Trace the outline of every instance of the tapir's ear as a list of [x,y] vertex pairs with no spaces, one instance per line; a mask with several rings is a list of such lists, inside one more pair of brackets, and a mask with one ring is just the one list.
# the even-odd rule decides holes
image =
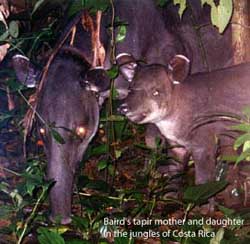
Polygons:
[[136,70],[137,64],[135,59],[131,54],[125,53],[121,53],[116,57],[116,61],[119,67],[119,69],[121,73],[124,77],[124,78],[130,82],[132,81],[135,73],[135,68]]
[[40,70],[36,69],[35,67],[30,61],[27,57],[18,54],[12,57],[12,64],[15,70],[16,74],[17,77],[20,82],[27,87],[31,88],[35,87],[38,81],[39,73],[40,75]]
[[168,67],[168,69],[172,75],[173,81],[174,84],[178,84],[184,81],[188,75],[190,67],[190,60],[186,57],[183,55],[177,55],[171,60],[170,61]]
[[95,67],[95,68],[88,70],[85,75],[83,84],[82,82],[80,83],[86,90],[101,93],[99,92],[104,92],[110,89],[110,79],[107,74],[107,72],[102,68],[104,67]]

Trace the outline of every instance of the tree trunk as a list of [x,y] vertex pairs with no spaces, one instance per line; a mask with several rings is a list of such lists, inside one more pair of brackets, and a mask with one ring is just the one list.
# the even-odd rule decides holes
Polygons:
[[234,5],[234,11],[232,19],[232,43],[234,50],[234,64],[244,63],[242,62],[250,61],[250,50],[249,43],[250,33],[250,29],[248,28],[249,24],[249,9],[250,5],[247,0],[235,0],[233,1]]

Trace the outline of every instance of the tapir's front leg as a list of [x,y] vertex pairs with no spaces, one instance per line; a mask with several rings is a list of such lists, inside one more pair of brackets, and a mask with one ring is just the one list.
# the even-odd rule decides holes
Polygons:
[[[206,183],[215,180],[216,159],[216,147],[214,147],[211,141],[211,144],[206,144],[210,146],[198,147],[196,148],[198,149],[193,149],[192,152],[193,159],[195,164],[195,182],[197,185]],[[201,211],[205,214],[209,214],[214,212],[214,199],[213,197],[209,199],[209,203],[208,205],[204,205],[200,210]]]
[[193,151],[192,152],[193,159],[195,163],[195,183],[198,184],[203,184],[210,181],[213,181],[215,177],[215,168],[216,164],[215,153],[214,149],[210,149],[206,147],[200,147],[196,149],[191,150]]

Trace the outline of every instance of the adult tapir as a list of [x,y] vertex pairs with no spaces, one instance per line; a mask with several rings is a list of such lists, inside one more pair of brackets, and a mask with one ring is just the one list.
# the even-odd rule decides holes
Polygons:
[[164,137],[181,145],[191,154],[195,163],[196,184],[200,184],[214,179],[217,150],[228,151],[233,142],[232,134],[235,135],[230,129],[235,115],[240,115],[243,108],[250,104],[250,90],[248,89],[250,76],[250,63],[248,63],[207,73],[201,73],[188,76],[190,61],[184,55],[177,55],[166,65],[154,64],[137,67],[133,80],[130,86],[130,91],[123,103],[120,110],[132,121],[139,124],[152,123],[158,127]]
[[[182,54],[189,58],[192,64],[190,68],[190,73],[195,73],[215,70],[221,68],[232,66],[234,62],[232,42],[232,35],[230,26],[224,31],[223,35],[219,33],[217,29],[211,24],[210,17],[210,8],[207,4],[202,7],[200,0],[196,0],[188,1],[188,6],[181,19],[178,13],[178,7],[169,1],[165,7],[161,8],[156,6],[154,1],[133,1],[119,0],[116,9],[116,15],[119,16],[119,20],[127,23],[127,34],[123,42],[117,43],[117,54],[126,53],[132,54],[135,59],[149,64],[153,63],[166,64],[177,54]],[[127,93],[125,87],[129,85],[126,81],[122,82],[122,75],[120,75],[116,81],[117,87],[121,97],[125,97]],[[123,88],[121,90],[121,83]]]
[[[46,155],[48,160],[47,171],[47,179],[56,181],[50,192],[51,216],[51,221],[55,220],[56,216],[61,217],[61,223],[66,224],[70,222],[72,192],[75,172],[80,161],[89,143],[97,131],[99,120],[99,106],[97,96],[99,91],[106,91],[109,87],[109,79],[100,73],[100,69],[96,70],[91,70],[91,66],[82,55],[80,51],[71,47],[63,47],[58,53],[49,68],[44,87],[39,98],[38,103],[37,110],[39,126],[39,131],[44,142]],[[23,83],[30,87],[34,86],[39,73],[32,64],[30,64],[28,59],[17,54],[13,59],[14,66],[18,72],[17,76]],[[95,86],[95,92],[93,92],[85,81],[94,76],[95,78],[99,77],[99,87]],[[56,130],[64,140],[59,142],[52,136],[52,130]]]
[[[93,56],[91,41],[91,35],[82,25],[81,21],[77,25],[76,32],[73,44],[74,48],[67,48],[70,43],[70,39],[66,41],[65,45],[57,54],[49,67],[38,105],[38,112],[48,125],[54,126],[66,141],[63,145],[57,143],[46,128],[42,131],[45,139],[45,149],[48,160],[47,178],[56,181],[50,193],[51,213],[51,219],[58,215],[62,217],[61,222],[66,223],[70,222],[72,189],[74,175],[77,165],[90,141],[95,135],[99,119],[99,109],[96,97],[96,91],[105,91],[107,80],[105,75],[102,71],[97,74],[89,69]],[[115,15],[127,25],[127,33],[124,41],[116,44],[117,62],[121,67],[121,73],[114,82],[121,97],[127,97],[128,85],[126,79],[131,79],[131,72],[136,66],[135,58],[150,63],[167,63],[177,53],[185,54],[187,48],[181,35],[173,30],[168,30],[168,23],[153,0],[142,1],[138,0],[116,0],[115,5]],[[34,86],[35,80],[39,80],[40,73],[25,57],[17,56],[13,60],[17,73],[17,77],[30,87]],[[109,28],[111,21],[111,11],[103,14],[100,39],[107,53],[103,69],[109,69],[112,65],[109,58],[110,48],[110,37]],[[65,29],[69,30],[77,19],[81,20],[78,14]],[[215,44],[223,47],[227,47],[220,39]],[[198,48],[199,44],[193,42],[191,37],[189,44]],[[224,56],[221,56],[221,65],[225,64]],[[98,87],[93,94],[93,83]],[[76,133],[79,137],[74,137],[71,132]],[[211,41],[215,42],[214,34]],[[194,56],[190,50],[190,56]],[[210,30],[215,33],[217,30]],[[132,56],[125,53],[132,53]]]

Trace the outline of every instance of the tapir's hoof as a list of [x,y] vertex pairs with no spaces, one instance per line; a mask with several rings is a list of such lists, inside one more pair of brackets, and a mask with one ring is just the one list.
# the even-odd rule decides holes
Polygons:
[[60,224],[65,225],[70,224],[72,221],[71,217],[62,217],[64,218],[60,217],[62,218],[58,217],[55,217],[51,215],[50,214],[49,219],[52,223],[57,223],[59,219]]
[[202,215],[209,216],[213,216],[215,212],[215,202],[214,198],[210,198],[208,203],[206,204],[204,204],[197,208],[196,210],[198,210],[198,212]]
[[197,209],[199,209],[199,213],[202,215],[206,216],[210,216],[213,215],[214,211],[214,210],[213,206],[211,209],[211,206],[208,204],[206,204],[201,206]]

